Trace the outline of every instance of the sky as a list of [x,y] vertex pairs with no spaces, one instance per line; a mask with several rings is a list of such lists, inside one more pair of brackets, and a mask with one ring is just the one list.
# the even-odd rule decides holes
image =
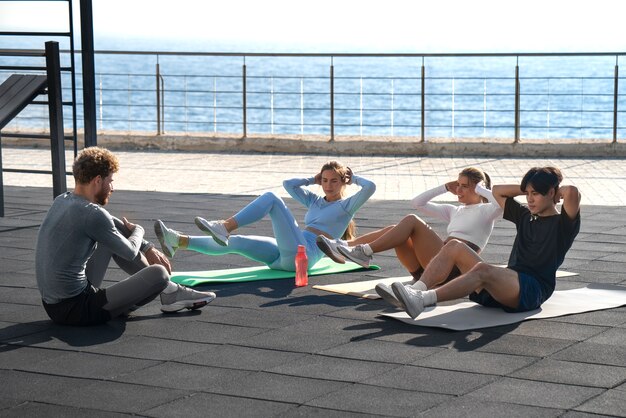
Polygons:
[[[211,51],[232,50],[247,52],[410,52],[414,53],[497,52],[626,52],[626,38],[623,34],[623,15],[618,2],[606,0],[583,1],[579,0],[434,0],[428,1],[408,0],[219,0],[93,0],[94,35],[96,48],[127,49],[134,47],[140,41],[144,49],[161,50],[166,46],[174,46],[179,50]],[[67,7],[64,2],[0,1],[0,31],[27,30],[64,30],[67,23]],[[79,21],[79,0],[74,0],[76,25]]]

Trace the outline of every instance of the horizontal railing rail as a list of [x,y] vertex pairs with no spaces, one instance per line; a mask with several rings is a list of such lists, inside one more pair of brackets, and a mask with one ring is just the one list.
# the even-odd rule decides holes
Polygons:
[[[517,142],[522,138],[588,138],[613,140],[626,136],[625,95],[619,91],[618,59],[626,53],[535,53],[399,54],[357,53],[351,54],[136,51],[95,51],[102,64],[96,66],[96,91],[98,107],[98,125],[101,130],[155,131],[157,135],[167,132],[198,133],[207,132],[240,134],[245,137],[252,133],[328,135],[332,140],[343,135],[411,137],[421,141],[437,137],[466,138],[510,138]],[[600,75],[572,71],[565,75],[542,71],[543,61],[556,59],[579,59],[592,64],[580,66],[584,72],[598,59],[602,59]],[[478,72],[463,60],[484,60],[501,59],[507,62]],[[448,71],[441,62],[461,59],[454,72]],[[390,59],[394,59],[392,74],[385,74]],[[36,116],[22,118],[24,125],[32,124]],[[524,71],[520,71],[520,59],[533,59],[531,63],[522,63]],[[415,59],[406,65],[400,61],[406,58]],[[152,57],[153,63],[147,65],[146,56]],[[129,71],[130,66],[141,68],[135,72]],[[382,60],[381,64],[372,64],[373,60]],[[312,66],[308,59],[316,59]]]

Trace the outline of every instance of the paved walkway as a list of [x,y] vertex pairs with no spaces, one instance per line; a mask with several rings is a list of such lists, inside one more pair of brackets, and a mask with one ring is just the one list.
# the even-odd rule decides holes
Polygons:
[[[455,178],[462,168],[474,165],[482,168],[491,176],[494,183],[517,183],[530,167],[538,165],[554,165],[562,169],[567,183],[576,184],[582,192],[583,204],[618,206],[626,205],[626,161],[614,159],[534,159],[488,158],[448,158],[365,156],[347,156],[339,159],[358,173],[366,176],[377,184],[377,191],[373,199],[390,200],[408,200],[425,190]],[[317,172],[323,163],[335,157],[327,156],[271,154],[205,153],[171,152],[116,152],[120,159],[122,167],[114,185],[121,190],[137,190],[171,192],[212,193],[255,195],[269,190],[287,196],[281,185],[283,179],[292,176],[310,176]],[[29,168],[43,170],[50,169],[50,159],[48,150],[6,148],[2,150],[4,168]],[[4,173],[5,185],[50,187],[51,176],[16,173]],[[71,170],[72,153],[67,153],[68,166]],[[68,175],[68,187],[72,187],[73,179]]]

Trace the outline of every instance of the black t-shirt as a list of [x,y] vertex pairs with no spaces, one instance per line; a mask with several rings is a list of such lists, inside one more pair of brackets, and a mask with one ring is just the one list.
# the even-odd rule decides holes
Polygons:
[[565,255],[571,246],[580,228],[580,212],[571,220],[563,207],[560,214],[544,217],[532,216],[527,207],[522,205],[512,198],[507,198],[504,210],[503,218],[516,224],[517,233],[508,262],[508,268],[518,272],[526,273],[538,279],[547,298],[553,293],[556,283],[556,272],[564,260]]

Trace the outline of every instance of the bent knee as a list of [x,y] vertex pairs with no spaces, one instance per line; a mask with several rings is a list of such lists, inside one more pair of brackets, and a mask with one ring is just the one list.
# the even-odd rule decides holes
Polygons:
[[157,281],[163,282],[165,286],[167,285],[170,276],[166,268],[159,264],[154,264],[144,268],[147,273]]

